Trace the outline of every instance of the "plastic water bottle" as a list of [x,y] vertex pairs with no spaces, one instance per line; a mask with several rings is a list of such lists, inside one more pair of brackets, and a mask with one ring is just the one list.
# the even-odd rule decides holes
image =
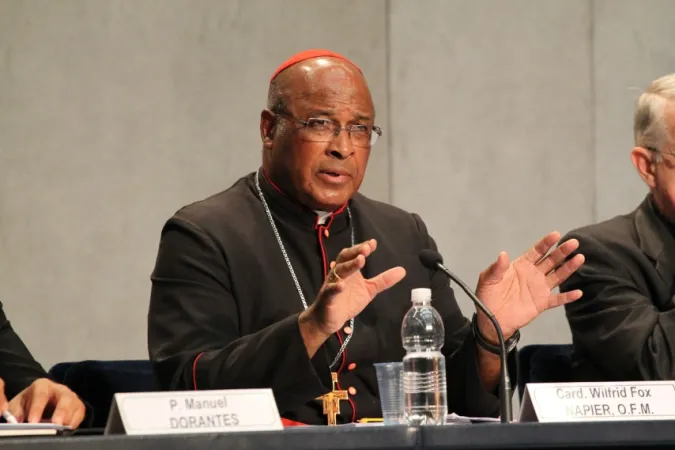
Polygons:
[[447,414],[447,392],[445,358],[441,351],[445,338],[444,327],[441,316],[431,304],[431,290],[426,288],[420,288],[411,290],[412,306],[403,319],[401,334],[403,345],[407,353],[403,360],[403,375],[404,417],[409,425],[443,425]]

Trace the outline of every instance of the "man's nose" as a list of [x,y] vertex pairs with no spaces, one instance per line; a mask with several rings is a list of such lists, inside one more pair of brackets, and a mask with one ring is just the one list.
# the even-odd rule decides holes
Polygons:
[[338,159],[345,159],[351,155],[354,152],[349,131],[343,128],[335,131],[337,131],[332,140],[331,140],[327,149],[328,154]]

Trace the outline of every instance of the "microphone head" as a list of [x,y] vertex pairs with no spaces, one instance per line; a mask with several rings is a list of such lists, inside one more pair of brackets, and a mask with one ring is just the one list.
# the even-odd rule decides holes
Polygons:
[[439,252],[429,249],[425,249],[419,252],[419,259],[423,266],[430,270],[436,270],[438,265],[443,263],[443,259]]

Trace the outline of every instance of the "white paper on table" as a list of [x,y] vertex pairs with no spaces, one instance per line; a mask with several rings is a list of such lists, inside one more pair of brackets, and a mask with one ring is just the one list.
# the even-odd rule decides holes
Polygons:
[[6,423],[0,423],[0,437],[11,436],[24,436],[47,435],[54,435],[66,431],[72,431],[72,427],[70,427],[49,423],[20,423],[16,424]]
[[446,424],[458,424],[462,423],[485,422],[500,422],[500,418],[486,417],[473,417],[461,416],[454,413],[451,413],[446,416]]

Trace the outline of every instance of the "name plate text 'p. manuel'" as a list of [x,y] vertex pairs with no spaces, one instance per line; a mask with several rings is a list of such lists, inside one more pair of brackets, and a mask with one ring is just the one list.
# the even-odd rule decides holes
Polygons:
[[278,430],[283,429],[280,417],[271,389],[252,389],[248,390],[225,390],[161,392],[115,394],[106,428],[106,434],[152,435],[157,434],[209,433],[224,432]]
[[571,422],[590,421],[671,420],[675,419],[675,381],[646,381],[642,382],[569,383],[533,383],[526,386],[521,408],[520,422]]

